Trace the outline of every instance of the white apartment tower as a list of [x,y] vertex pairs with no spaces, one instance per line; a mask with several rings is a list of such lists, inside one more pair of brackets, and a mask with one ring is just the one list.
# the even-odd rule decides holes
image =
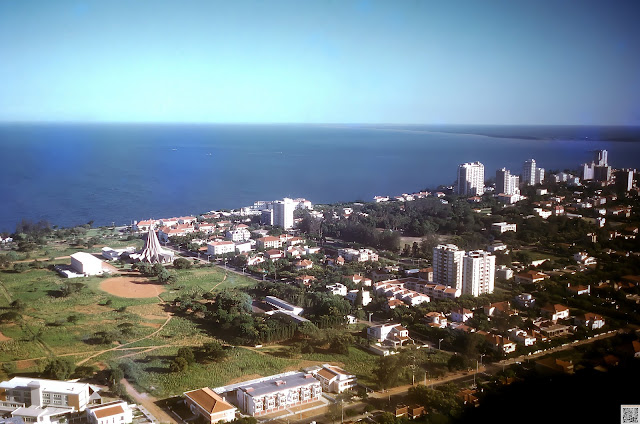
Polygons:
[[495,271],[495,257],[486,251],[478,250],[466,253],[463,258],[463,283],[462,294],[469,294],[475,297],[484,294],[492,293],[494,289]]
[[285,229],[293,228],[294,218],[294,211],[297,205],[298,204],[289,198],[283,198],[285,199],[273,202],[273,225],[279,226]]
[[471,195],[478,196],[484,194],[484,165],[479,162],[475,162],[471,163],[465,163],[458,166],[456,193],[462,195]]
[[594,153],[594,161],[596,166],[608,166],[608,154],[607,150],[596,150]]
[[462,268],[465,251],[461,250],[456,246],[451,243],[446,245],[439,245],[434,248],[432,265],[433,269],[433,279],[435,283],[440,284],[454,288],[459,291],[462,291],[462,284],[463,270]]
[[504,168],[503,168],[496,171],[496,188],[495,193],[500,194],[502,193],[508,195],[520,194],[519,185],[519,177],[515,175],[511,175],[510,171]]

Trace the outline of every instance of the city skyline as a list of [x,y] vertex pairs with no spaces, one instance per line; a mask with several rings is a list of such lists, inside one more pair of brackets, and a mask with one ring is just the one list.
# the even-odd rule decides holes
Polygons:
[[617,1],[615,7],[591,0],[574,4],[547,1],[506,4],[495,2],[463,2],[459,3],[354,1],[350,2],[194,2],[180,5],[168,2],[122,2],[34,1],[0,3],[0,76],[6,83],[0,87],[0,122],[303,123],[494,124],[640,125],[640,56],[640,30],[633,20],[640,8],[635,2]]

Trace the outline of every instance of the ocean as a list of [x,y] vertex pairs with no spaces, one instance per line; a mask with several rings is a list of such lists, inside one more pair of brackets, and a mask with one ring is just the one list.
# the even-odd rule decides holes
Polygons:
[[362,200],[370,201],[374,195],[396,195],[454,183],[458,163],[480,160],[485,166],[485,178],[493,177],[497,169],[504,167],[519,175],[525,159],[534,158],[539,166],[549,170],[577,169],[579,164],[590,160],[594,149],[608,149],[611,166],[640,168],[640,129],[607,127],[541,127],[354,125],[241,125],[71,124],[3,124],[0,130],[0,231],[14,232],[16,223],[24,218],[35,221],[47,220],[53,225],[68,227],[94,221],[94,225],[126,225],[135,220],[203,213],[210,210],[237,208],[250,205],[257,200],[272,200],[287,197],[304,197],[316,204]]

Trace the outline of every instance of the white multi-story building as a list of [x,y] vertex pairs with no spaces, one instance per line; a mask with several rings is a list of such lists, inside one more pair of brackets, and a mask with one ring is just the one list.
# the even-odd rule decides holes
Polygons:
[[300,373],[287,373],[250,381],[243,384],[236,389],[236,398],[240,409],[246,414],[253,416],[259,416],[278,411],[319,400],[322,393],[321,383],[310,374]]
[[536,185],[536,161],[533,159],[529,159],[524,162],[523,169],[523,181],[524,185]]
[[475,297],[484,294],[492,293],[494,289],[495,273],[495,257],[486,251],[478,250],[466,253],[463,259],[463,294],[469,294]]
[[438,245],[433,250],[433,277],[434,283],[441,284],[455,289],[458,291],[462,291],[462,277],[463,275],[462,268],[465,251],[452,244]]
[[471,163],[465,163],[458,166],[456,193],[462,195],[469,195],[478,196],[484,194],[484,165],[479,162],[475,162]]
[[379,260],[378,254],[369,249],[357,249],[347,248],[345,249],[339,249],[338,254],[343,257],[346,261],[351,262],[364,262],[371,261],[375,262]]
[[327,392],[338,393],[354,388],[357,384],[357,380],[356,376],[347,372],[341,368],[333,365],[323,364],[321,368],[314,373],[314,377],[320,381],[323,391]]
[[492,224],[491,229],[499,231],[500,233],[501,234],[507,231],[511,231],[516,232],[517,230],[517,225],[514,223],[501,222],[497,222]]
[[207,243],[207,255],[220,255],[228,253],[232,253],[235,252],[236,246],[232,241],[216,241]]
[[229,230],[226,233],[226,238],[234,242],[239,242],[249,240],[251,237],[250,230],[249,232],[247,225],[241,224]]
[[294,211],[298,204],[294,200],[287,198],[282,199],[284,200],[274,201],[273,204],[273,225],[279,226],[286,229],[292,228],[294,223]]
[[519,185],[519,177],[516,175],[512,175],[509,170],[503,168],[496,171],[496,189],[494,193],[499,194],[511,195],[520,194]]
[[360,290],[350,290],[347,294],[346,292],[345,299],[347,300],[353,304],[355,304],[356,301],[358,297],[358,293],[361,292],[362,300],[362,306],[367,306],[372,301],[371,292],[367,290],[362,289]]

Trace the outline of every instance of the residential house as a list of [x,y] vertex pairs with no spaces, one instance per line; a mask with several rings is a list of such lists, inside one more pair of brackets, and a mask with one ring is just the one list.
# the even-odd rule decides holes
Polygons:
[[422,319],[428,326],[438,328],[445,328],[447,325],[447,319],[443,313],[433,311],[435,312],[430,312],[426,314]]
[[484,306],[484,312],[488,317],[501,315],[504,316],[508,316],[517,315],[517,311],[512,309],[509,301],[502,301],[504,302],[491,303],[490,305]]
[[582,315],[574,317],[574,321],[575,325],[586,327],[592,330],[595,330],[601,328],[605,325],[605,319],[601,316],[594,313],[589,312]]
[[249,240],[251,236],[250,232],[245,224],[241,224],[227,230],[226,234],[226,238],[234,242],[239,242]]
[[305,269],[311,269],[313,266],[313,262],[310,260],[305,259],[298,261],[294,262],[295,269],[298,271]]
[[451,320],[455,322],[465,322],[470,319],[473,318],[474,315],[472,311],[468,309],[460,307],[456,307],[458,308],[454,308],[451,312]]
[[346,286],[340,283],[336,283],[332,285],[327,285],[326,288],[334,295],[342,296],[346,296],[348,291]]
[[401,346],[405,343],[413,340],[409,336],[407,329],[398,324],[381,324],[367,328],[367,337],[375,342],[393,345],[394,347]]
[[343,369],[337,366],[327,364],[323,364],[321,368],[314,375],[317,380],[321,382],[322,390],[326,392],[337,393],[352,389],[357,386],[357,380],[356,376],[347,372]]
[[546,279],[550,278],[549,275],[531,270],[530,271],[519,273],[515,275],[515,282],[518,284],[532,284],[541,282]]
[[548,304],[541,308],[541,313],[545,316],[551,319],[554,323],[561,319],[567,319],[569,316],[569,308],[563,305],[559,304]]
[[276,249],[266,250],[265,255],[266,257],[271,260],[275,260],[280,259],[284,257],[284,252],[280,250]]
[[491,226],[491,230],[493,230],[497,231],[501,234],[505,232],[510,231],[516,232],[517,230],[517,225],[514,223],[500,222],[496,222],[498,223],[493,223]]
[[[511,341],[507,338],[503,337],[503,336],[490,333],[485,333],[484,335],[487,341],[491,344],[494,349],[504,353],[504,354],[508,354],[514,352],[516,348],[516,344]],[[482,334],[479,331],[478,334]]]
[[367,306],[372,301],[371,292],[367,290],[362,289],[358,290],[351,290],[345,295],[345,299],[355,305],[359,293],[361,293],[362,306]]
[[525,346],[531,346],[535,344],[537,340],[534,334],[518,328],[513,328],[508,330],[509,337],[517,342],[522,344]]
[[573,259],[578,263],[582,265],[588,266],[589,265],[593,265],[597,263],[597,261],[595,258],[591,257],[585,252],[579,252],[573,255]]
[[515,303],[520,307],[525,308],[529,308],[535,304],[535,298],[529,293],[523,293],[516,295],[514,299]]
[[364,286],[371,286],[372,284],[372,280],[368,278],[366,278],[360,275],[354,274],[356,275],[352,275],[342,276],[343,280],[346,280],[354,283],[355,284],[361,284]]
[[406,306],[404,302],[400,300],[395,298],[390,298],[385,305],[385,308],[388,310],[392,310],[400,306]]
[[207,423],[214,424],[220,422],[229,422],[234,420],[237,409],[232,405],[227,402],[219,395],[206,386],[205,388],[190,391],[184,393],[185,403],[194,415],[202,417]]
[[583,285],[574,285],[568,284],[567,286],[567,290],[572,296],[586,295],[590,294],[590,285],[585,286]]

